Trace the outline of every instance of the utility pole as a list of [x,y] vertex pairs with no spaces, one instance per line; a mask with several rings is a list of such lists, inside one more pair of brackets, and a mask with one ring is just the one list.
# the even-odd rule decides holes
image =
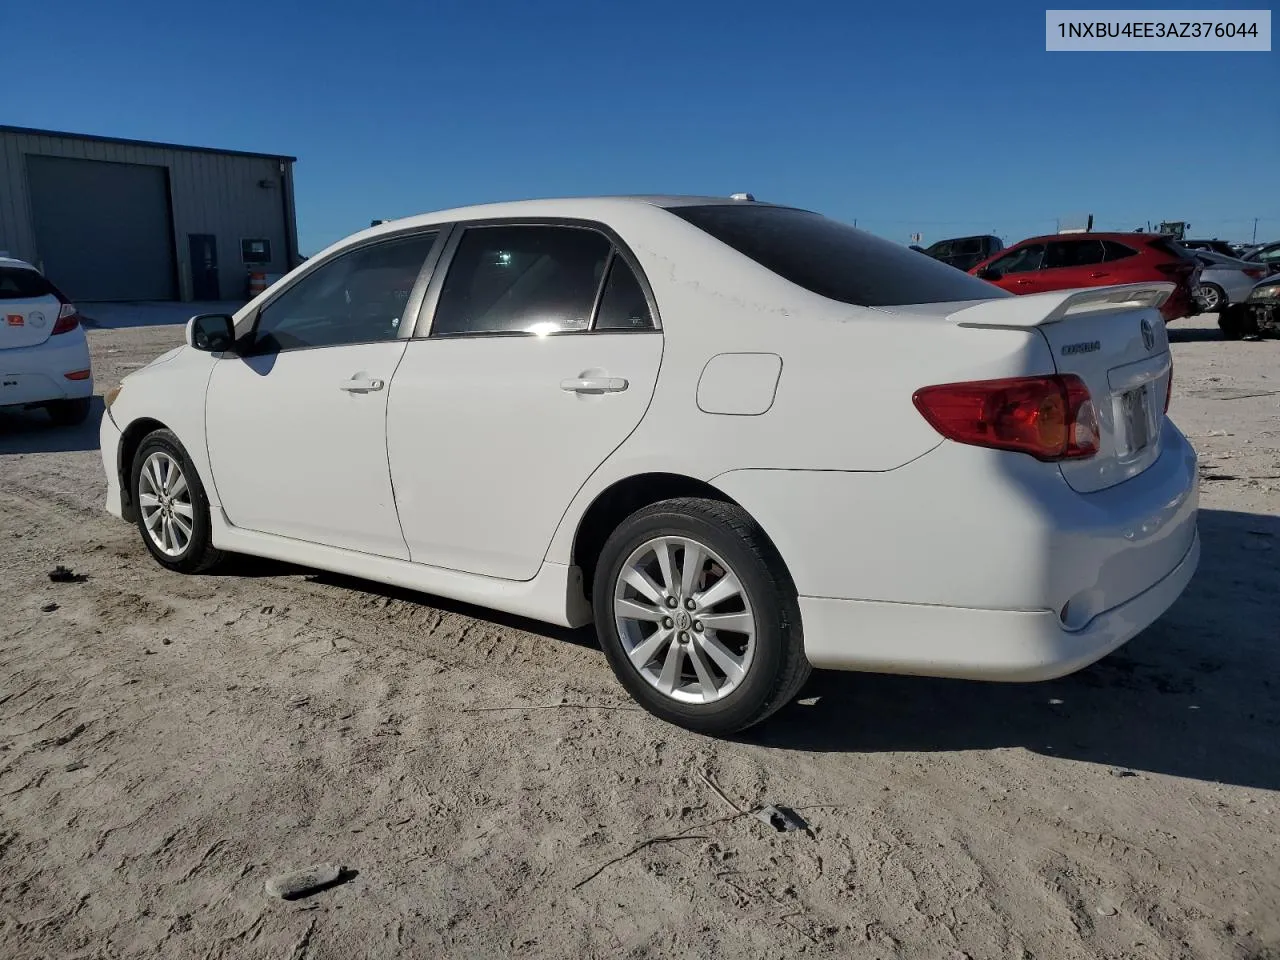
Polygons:
[[1253,223],[1253,228],[1252,243],[1256,244],[1258,218],[1255,217]]

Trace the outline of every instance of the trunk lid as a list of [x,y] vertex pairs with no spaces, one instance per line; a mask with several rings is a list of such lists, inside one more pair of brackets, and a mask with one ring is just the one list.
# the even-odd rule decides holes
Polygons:
[[0,264],[0,350],[38,345],[48,339],[59,316],[62,302],[49,282],[37,271],[29,267]]
[[1049,343],[1058,373],[1080,376],[1089,390],[1098,419],[1099,451],[1091,458],[1059,462],[1063,477],[1072,488],[1083,493],[1103,490],[1139,474],[1158,459],[1171,365],[1166,328],[1158,309],[1175,290],[1175,284],[1160,282],[1054,292],[986,302],[950,314],[948,319],[962,326],[1036,328]]

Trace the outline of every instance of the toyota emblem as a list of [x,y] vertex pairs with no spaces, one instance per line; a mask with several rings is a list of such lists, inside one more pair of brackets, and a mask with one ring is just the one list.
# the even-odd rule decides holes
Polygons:
[[1144,318],[1141,322],[1140,328],[1143,341],[1145,348],[1149,351],[1154,349],[1156,338],[1153,326],[1150,320]]

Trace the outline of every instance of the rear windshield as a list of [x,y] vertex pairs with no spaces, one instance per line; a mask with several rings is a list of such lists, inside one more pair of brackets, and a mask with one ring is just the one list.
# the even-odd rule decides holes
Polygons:
[[54,293],[52,286],[40,273],[30,269],[0,266],[0,300],[11,300],[41,297]]
[[790,208],[750,205],[718,204],[667,208],[668,210],[782,277],[814,293],[841,302],[865,306],[889,306],[996,298],[1010,295],[992,285],[929,257],[816,213]]
[[1191,251],[1178,244],[1162,237],[1154,239],[1149,242],[1149,247],[1162,253],[1182,259],[1195,259],[1195,254]]

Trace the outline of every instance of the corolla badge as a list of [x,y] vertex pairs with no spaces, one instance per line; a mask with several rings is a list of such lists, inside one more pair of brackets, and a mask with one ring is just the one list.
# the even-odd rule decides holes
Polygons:
[[1154,348],[1156,341],[1156,337],[1153,326],[1150,320],[1144,318],[1141,322],[1140,327],[1142,338],[1146,349],[1150,351]]
[[1097,340],[1067,344],[1060,349],[1061,355],[1068,356],[1095,352],[1101,349],[1101,343]]

